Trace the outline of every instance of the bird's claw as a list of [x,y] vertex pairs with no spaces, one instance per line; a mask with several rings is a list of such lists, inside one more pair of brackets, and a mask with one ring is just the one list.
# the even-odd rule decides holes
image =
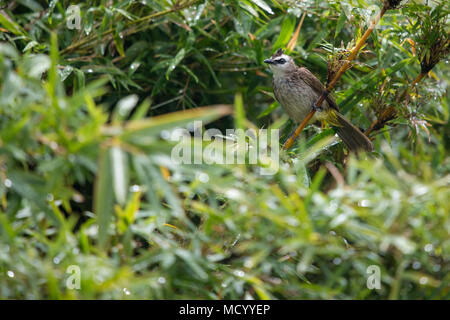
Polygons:
[[[322,111],[322,107],[320,106],[316,106],[316,103],[313,103],[312,107],[310,108],[316,112],[320,112]],[[326,89],[325,88],[322,92],[322,96],[325,98],[329,95],[329,91]]]
[[311,108],[313,110],[316,112],[321,112],[322,111],[322,107],[317,107],[316,104],[313,104]]

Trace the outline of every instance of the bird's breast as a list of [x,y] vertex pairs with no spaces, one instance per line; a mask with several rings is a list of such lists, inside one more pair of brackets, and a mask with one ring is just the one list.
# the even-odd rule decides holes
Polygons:
[[[274,77],[273,84],[274,93],[277,99],[284,109],[292,119],[299,123],[303,120],[311,109],[312,105],[316,102],[319,96],[306,82],[298,78],[294,79],[287,77]],[[320,113],[316,113],[313,119],[313,121],[320,119]]]

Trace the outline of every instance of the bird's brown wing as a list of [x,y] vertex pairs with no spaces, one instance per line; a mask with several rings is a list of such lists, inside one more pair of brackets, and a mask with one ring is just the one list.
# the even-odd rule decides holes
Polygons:
[[[298,69],[298,74],[309,86],[313,88],[315,92],[319,95],[321,95],[325,89],[325,88],[318,78],[311,72],[306,68],[303,67]],[[326,97],[326,100],[331,107],[337,110],[339,110],[338,106],[329,93]]]

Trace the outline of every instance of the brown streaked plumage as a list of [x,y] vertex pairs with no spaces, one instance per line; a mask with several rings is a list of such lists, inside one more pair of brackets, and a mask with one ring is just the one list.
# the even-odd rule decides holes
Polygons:
[[[274,95],[291,118],[299,124],[304,119],[311,109],[311,108],[325,89],[321,82],[306,68],[296,66],[292,58],[286,55],[280,49],[269,59],[264,60],[270,67],[273,73],[273,85]],[[369,152],[373,150],[373,146],[370,140],[356,127],[347,120],[339,111],[337,104],[331,96],[328,94],[321,107],[313,116],[312,121],[322,120],[328,123],[334,127],[337,133],[351,151],[357,151],[361,149]]]

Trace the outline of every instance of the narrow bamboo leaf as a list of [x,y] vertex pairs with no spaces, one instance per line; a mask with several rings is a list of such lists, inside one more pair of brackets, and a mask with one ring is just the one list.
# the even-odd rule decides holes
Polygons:
[[0,24],[4,26],[7,30],[13,33],[14,35],[19,36],[24,36],[26,35],[24,31],[22,29],[17,23],[13,21],[11,17],[7,18],[1,13],[0,14]]
[[177,249],[176,252],[177,256],[181,258],[199,278],[204,280],[208,279],[208,275],[195,260],[195,258],[192,253],[184,249]]
[[40,45],[39,44],[38,42],[33,40],[34,41],[30,41],[25,47],[22,51],[22,52],[26,52],[29,51],[36,46]]
[[19,56],[17,51],[15,47],[8,43],[0,43],[0,57],[4,55],[5,56],[15,59],[17,59]]
[[274,13],[270,7],[270,6],[266,4],[263,0],[251,0],[252,2],[265,11],[271,14],[275,14]]
[[163,177],[160,170],[156,168],[153,164],[149,164],[146,168],[148,173],[152,180],[156,182],[162,193],[167,201],[171,208],[171,212],[176,218],[183,219],[184,211],[180,199],[171,187]]
[[253,287],[255,291],[258,295],[261,300],[271,300],[270,294],[265,290],[263,286],[258,285],[254,285]]
[[327,28],[322,28],[324,29],[319,30],[314,38],[310,43],[307,49],[307,51],[311,51],[326,39],[329,34],[332,31]]
[[124,131],[121,135],[121,139],[132,140],[134,136],[143,135],[151,138],[153,136],[159,136],[163,130],[170,130],[179,127],[183,127],[195,120],[202,121],[205,123],[212,121],[230,113],[232,109],[227,105],[218,105],[216,106],[206,107],[172,113],[150,118],[128,122],[125,127]]
[[336,38],[343,28],[347,19],[347,18],[344,11],[341,11],[336,27],[335,33],[334,37]]
[[127,205],[125,210],[124,211],[124,216],[126,219],[129,225],[131,225],[134,221],[136,213],[138,210],[140,206],[140,201],[141,193],[139,190],[138,192],[134,192],[131,199]]
[[113,183],[115,199],[120,205],[124,205],[126,201],[127,193],[129,184],[128,177],[129,177],[128,170],[128,163],[127,154],[121,148],[117,146],[113,146],[110,151],[111,157],[112,169]]
[[58,44],[57,35],[54,31],[51,34],[51,47],[50,51],[51,63],[49,73],[49,83],[50,95],[52,99],[52,104],[53,108],[58,109],[58,102],[56,97],[58,88],[60,84],[58,80],[59,75],[57,71],[58,62],[59,58]]
[[251,6],[251,4],[247,1],[239,1],[239,6],[246,10],[255,17],[258,17],[258,11]]
[[180,65],[180,67],[184,69],[190,76],[192,76],[195,82],[200,84],[203,88],[206,88],[206,85],[201,81],[199,79],[195,73],[185,65]]
[[124,16],[125,17],[130,20],[134,20],[136,18],[134,17],[128,12],[124,10],[118,8],[114,8],[113,11],[117,12]]
[[287,44],[290,39],[295,27],[295,17],[290,15],[289,15],[284,18],[284,19],[281,26],[281,31],[276,41],[272,47],[274,51],[275,50],[282,48]]
[[219,87],[222,87],[222,85],[218,79],[211,65],[208,60],[199,50],[195,49],[194,50],[196,51],[198,59],[207,66],[208,70],[210,71],[211,75],[216,83]]
[[170,60],[169,65],[166,72],[166,79],[169,79],[169,75],[183,59],[185,57],[186,51],[183,47],[176,55],[173,59]]
[[110,149],[102,149],[99,159],[98,168],[98,172],[96,178],[94,192],[94,212],[96,216],[98,226],[99,238],[99,245],[104,248],[109,238],[110,224],[112,219],[113,211],[114,195],[112,173],[112,167],[111,162]]
[[80,89],[85,87],[85,75],[83,71],[79,69],[74,69],[76,77],[76,80],[77,88]]
[[113,121],[114,123],[121,122],[126,119],[127,119],[129,115],[137,103],[139,99],[139,98],[136,94],[132,94],[127,96],[123,98],[118,102],[114,111],[113,117]]
[[132,120],[139,120],[145,117],[152,104],[152,100],[148,98],[146,98],[136,109],[136,111],[132,114],[131,119]]
[[276,31],[275,27],[279,25],[282,22],[283,16],[278,17],[274,18],[269,22],[270,23],[264,25],[255,32],[254,35],[261,39],[266,38],[276,33]]
[[84,30],[86,35],[89,35],[91,32],[93,27],[94,21],[94,16],[93,11],[95,10],[89,9],[86,14],[83,20],[84,20]]
[[316,135],[312,138],[306,143],[306,149],[311,148],[317,143],[323,139],[327,138],[325,137],[333,136],[335,133],[336,132],[332,129],[325,129],[320,133]]
[[275,101],[259,114],[257,117],[259,119],[270,114],[271,113],[280,106],[278,102]]
[[15,233],[14,230],[8,220],[8,216],[4,214],[0,214],[0,233],[1,239],[5,242],[9,244],[12,244],[15,237]]
[[43,54],[38,54],[30,57],[25,60],[23,66],[24,69],[29,76],[39,79],[41,79],[43,73],[47,71],[50,67],[51,66],[51,62],[48,56]]
[[121,33],[115,32],[114,35],[114,42],[116,46],[117,50],[122,57],[125,57],[124,45],[123,44],[123,39],[120,34]]
[[32,0],[19,0],[15,2],[17,2],[30,9],[34,11],[38,11],[43,10],[42,6],[36,1]]
[[63,81],[69,77],[73,70],[73,67],[69,65],[67,65],[63,70],[59,71],[59,76],[60,74],[61,81]]
[[241,129],[245,129],[245,112],[244,108],[243,101],[242,93],[238,92],[235,95],[234,105],[235,109],[235,115],[234,113],[235,119],[235,124],[236,128]]
[[386,130],[383,133],[384,136],[387,141],[392,148],[391,137],[389,131],[386,127],[385,125]]

